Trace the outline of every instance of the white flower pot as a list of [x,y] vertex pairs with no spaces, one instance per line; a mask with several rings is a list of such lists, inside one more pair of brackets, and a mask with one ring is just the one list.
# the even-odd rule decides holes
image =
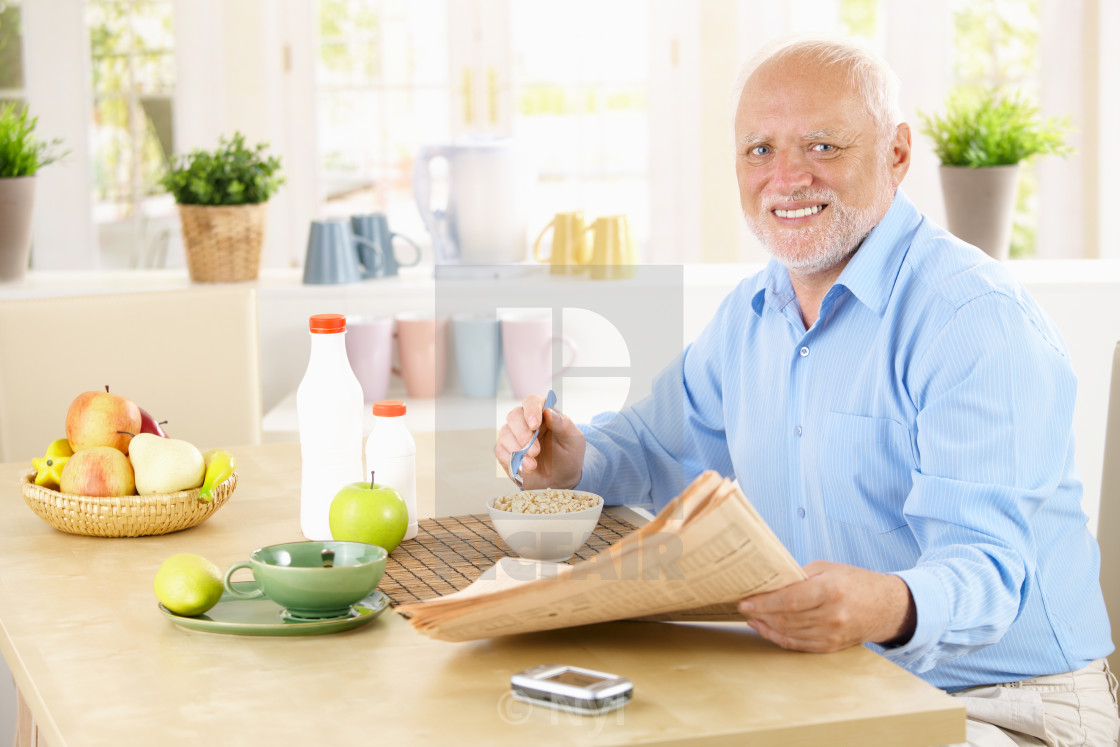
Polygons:
[[35,177],[31,176],[0,178],[0,251],[0,282],[13,282],[23,280],[28,269],[31,243],[32,213],[34,198]]
[[975,168],[944,165],[939,169],[949,231],[961,239],[978,247],[997,260],[1008,259],[1018,182],[1019,166],[1015,165]]

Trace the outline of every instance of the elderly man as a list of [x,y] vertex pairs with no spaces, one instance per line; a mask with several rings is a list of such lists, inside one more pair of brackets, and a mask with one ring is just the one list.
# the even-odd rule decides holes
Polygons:
[[643,503],[659,509],[705,468],[733,477],[809,575],[806,581],[743,600],[739,609],[757,633],[785,648],[823,652],[863,643],[968,703],[970,744],[1115,744],[1118,727],[1114,682],[1103,658],[1114,649],[1098,580],[1099,553],[1083,512],[1071,430],[1076,384],[1064,343],[1049,319],[1000,265],[926,220],[898,187],[910,166],[911,134],[898,109],[895,76],[880,59],[844,41],[800,40],[777,46],[746,68],[735,117],[736,169],[743,214],[774,260],[729,295],[700,336],[655,380],[651,396],[618,414],[604,414],[579,427],[532,396],[510,414],[494,449],[502,465],[542,420],[542,437],[522,466],[526,487],[575,487],[600,493],[613,503]]

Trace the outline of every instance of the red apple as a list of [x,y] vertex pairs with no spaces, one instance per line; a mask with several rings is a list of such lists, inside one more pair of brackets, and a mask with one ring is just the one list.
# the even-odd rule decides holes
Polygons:
[[140,432],[142,419],[139,407],[129,399],[109,392],[106,385],[105,392],[95,391],[85,392],[77,396],[70,405],[66,419],[66,436],[74,452],[96,446],[110,446],[127,455],[132,435]]
[[151,414],[140,406],[139,410],[141,415],[141,426],[139,432],[152,434],[168,439],[168,435],[161,426],[168,421],[163,421],[157,422]]
[[106,446],[96,446],[76,451],[67,461],[60,476],[60,491],[64,493],[100,497],[122,496],[135,494],[134,472],[128,457],[117,448]]

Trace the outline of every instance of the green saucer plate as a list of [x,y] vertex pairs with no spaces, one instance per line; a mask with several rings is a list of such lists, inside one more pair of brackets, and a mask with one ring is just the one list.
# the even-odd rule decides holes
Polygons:
[[[202,616],[183,616],[173,613],[161,604],[158,605],[160,612],[175,624],[188,629],[214,633],[249,636],[305,636],[329,634],[354,629],[372,622],[390,605],[388,597],[375,589],[372,593],[354,605],[350,616],[323,620],[301,620],[285,618],[281,607],[266,597],[243,600],[224,592],[217,605]],[[233,583],[240,590],[250,590],[258,586],[253,580]]]

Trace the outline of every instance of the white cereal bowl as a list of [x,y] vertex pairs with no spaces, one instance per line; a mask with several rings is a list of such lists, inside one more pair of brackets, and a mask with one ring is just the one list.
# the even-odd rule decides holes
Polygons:
[[[560,562],[568,560],[578,549],[584,545],[595,529],[604,504],[602,497],[585,491],[568,491],[574,495],[594,498],[597,504],[591,508],[573,512],[540,514],[503,511],[494,507],[496,497],[487,502],[489,515],[495,529],[513,552],[524,558],[543,561]],[[518,491],[527,494],[543,493],[544,490]]]

